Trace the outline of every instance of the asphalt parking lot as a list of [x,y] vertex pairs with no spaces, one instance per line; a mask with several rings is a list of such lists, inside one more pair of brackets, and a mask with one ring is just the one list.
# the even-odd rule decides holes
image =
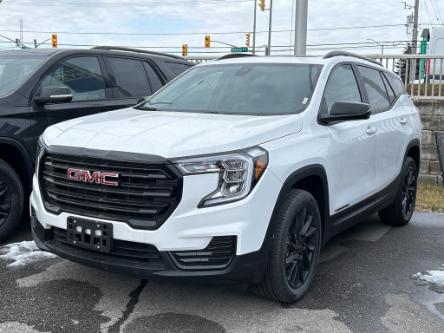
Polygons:
[[[304,299],[296,304],[285,306],[259,298],[240,287],[189,284],[150,280],[142,280],[92,269],[57,258],[43,257],[37,253],[25,260],[18,255],[6,259],[4,255],[8,247],[0,247],[0,332],[251,332],[444,332],[444,285],[439,282],[440,270],[444,268],[444,214],[416,213],[411,224],[403,228],[392,228],[381,224],[374,216],[329,242],[322,252],[321,261],[313,287]],[[417,273],[433,270],[438,280],[423,282],[429,275],[412,276]],[[29,232],[23,231],[12,242],[30,239]]]

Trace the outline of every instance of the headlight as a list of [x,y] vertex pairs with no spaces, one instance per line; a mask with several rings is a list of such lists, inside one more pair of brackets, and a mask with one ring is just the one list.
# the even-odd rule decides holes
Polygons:
[[256,147],[242,151],[219,155],[193,158],[178,160],[174,162],[184,175],[191,175],[211,173],[219,173],[219,181],[216,190],[204,197],[199,204],[199,207],[206,207],[240,200],[246,197],[251,191],[263,174],[268,164],[268,154],[264,149]]

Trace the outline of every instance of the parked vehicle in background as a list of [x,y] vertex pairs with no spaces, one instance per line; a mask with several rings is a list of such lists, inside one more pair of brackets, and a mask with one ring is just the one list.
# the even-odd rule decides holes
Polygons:
[[[431,56],[444,56],[444,27],[437,27],[432,29],[427,54]],[[440,82],[444,83],[444,59],[434,59],[430,60],[428,65],[429,67],[428,71],[428,76],[429,80],[434,80],[436,84],[436,82]]]
[[384,222],[393,225],[405,225],[410,221],[415,207],[416,183],[420,157],[420,121],[418,113],[399,77],[370,60],[342,52],[329,54],[323,58],[267,57],[245,57],[219,60],[199,65],[179,77],[136,108],[68,121],[48,128],[41,137],[31,200],[31,222],[34,239],[39,247],[73,261],[99,268],[148,276],[178,277],[243,281],[253,284],[260,295],[281,302],[295,302],[306,293],[314,277],[321,247],[330,237],[358,222],[360,217],[377,212]]
[[101,112],[123,108],[134,105],[143,97],[151,95],[173,78],[193,65],[182,58],[170,55],[122,48],[100,47],[86,50],[41,49],[5,51],[0,52],[0,241],[11,235],[19,223],[31,189],[37,139],[48,126],[66,120]]

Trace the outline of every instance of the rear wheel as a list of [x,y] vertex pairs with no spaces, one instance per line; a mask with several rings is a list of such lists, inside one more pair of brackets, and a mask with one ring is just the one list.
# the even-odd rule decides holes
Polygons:
[[16,229],[20,221],[22,215],[24,204],[24,196],[21,181],[16,173],[8,164],[1,160],[0,161],[0,242],[6,240]]
[[394,202],[388,207],[380,211],[379,212],[379,216],[382,221],[387,224],[400,226],[408,224],[414,212],[416,200],[417,180],[417,169],[415,161],[411,158],[407,157],[404,162],[401,174],[401,183]]
[[267,268],[262,281],[256,288],[257,293],[264,297],[284,303],[291,303],[300,299],[308,290],[313,279],[318,261],[321,244],[321,221],[318,207],[316,201],[310,193],[302,190],[292,190],[285,201],[279,208],[276,219],[272,221],[274,228],[274,238],[268,258]]

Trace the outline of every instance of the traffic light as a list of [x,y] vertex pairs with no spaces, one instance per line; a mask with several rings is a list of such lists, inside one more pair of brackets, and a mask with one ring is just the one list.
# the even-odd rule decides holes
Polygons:
[[265,0],[259,0],[259,6],[261,10],[261,11],[265,11],[266,3],[265,5]]
[[210,35],[206,35],[205,38],[204,42],[205,46],[205,48],[210,48],[211,44],[211,37]]
[[250,47],[250,36],[251,36],[250,32],[247,32],[245,35],[246,39],[245,43],[247,47]]
[[57,34],[52,34],[51,37],[51,44],[53,48],[57,48],[58,44],[58,39]]
[[188,44],[182,44],[182,56],[186,57],[187,55],[188,57]]

